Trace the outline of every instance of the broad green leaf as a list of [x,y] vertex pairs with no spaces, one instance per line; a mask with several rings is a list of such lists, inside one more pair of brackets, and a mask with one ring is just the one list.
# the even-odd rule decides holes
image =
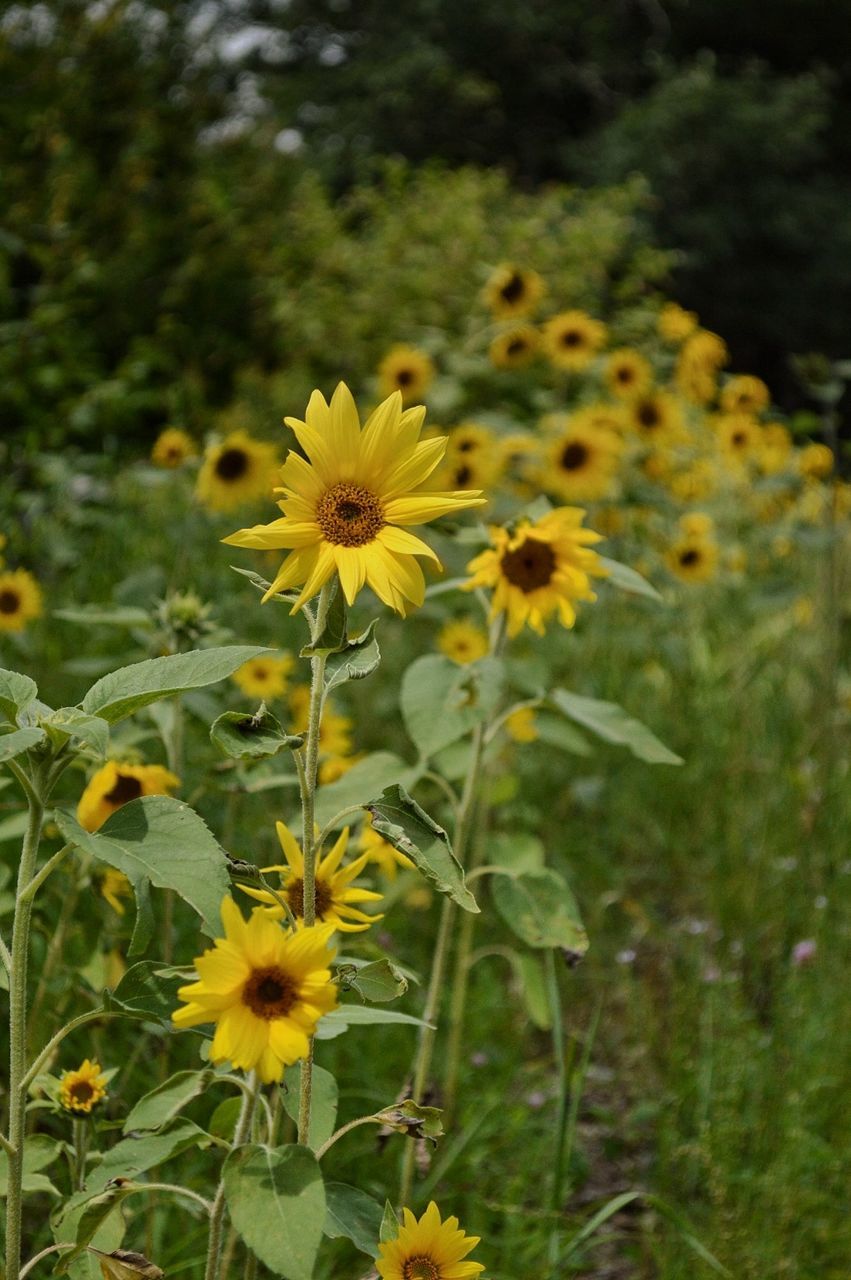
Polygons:
[[567,958],[577,960],[586,953],[589,943],[573,894],[564,879],[550,868],[522,871],[514,875],[499,873],[491,877],[492,892],[497,911],[516,935],[533,948],[557,948],[566,953]]
[[428,757],[466,734],[478,723],[492,715],[498,705],[504,681],[504,666],[498,659],[487,657],[461,668],[443,655],[431,654],[420,657],[405,672],[402,681],[400,703],[406,729],[423,757]]
[[133,1106],[123,1125],[124,1134],[148,1130],[158,1130],[173,1119],[190,1101],[204,1093],[215,1076],[213,1070],[187,1070],[178,1072],[144,1096]]
[[55,1235],[57,1242],[73,1242],[76,1248],[62,1253],[54,1267],[53,1274],[59,1275],[64,1273],[92,1241],[120,1203],[136,1190],[131,1181],[129,1185],[105,1186],[97,1192],[84,1191],[73,1195],[60,1210],[55,1224]]
[[17,714],[27,708],[37,696],[37,686],[31,678],[20,673],[0,668],[0,711],[6,719],[13,724],[17,723]]
[[[338,1104],[338,1088],[335,1076],[315,1063],[312,1072],[311,1113],[308,1140],[309,1147],[316,1152],[330,1138],[335,1129]],[[301,1064],[297,1063],[286,1070],[285,1077],[286,1090],[283,1096],[284,1107],[291,1119],[297,1123],[300,1097]]]
[[146,1134],[124,1138],[106,1152],[101,1162],[89,1175],[86,1182],[86,1191],[94,1196],[104,1190],[109,1182],[115,1178],[132,1179],[192,1148],[205,1149],[215,1142],[212,1136],[188,1119],[183,1118],[175,1121],[167,1128],[156,1134]]
[[326,1218],[323,1232],[329,1239],[344,1237],[352,1241],[360,1251],[374,1257],[378,1256],[378,1242],[384,1212],[379,1202],[359,1189],[342,1183],[331,1182],[326,1184]]
[[593,753],[594,749],[582,733],[562,715],[540,709],[535,715],[535,726],[540,740],[558,748],[583,757],[590,757]]
[[214,722],[210,730],[211,741],[228,757],[240,759],[255,759],[272,757],[285,748],[299,748],[304,740],[299,736],[288,735],[278,720],[266,710],[264,705],[256,714],[231,711],[220,715]]
[[315,1261],[322,1237],[326,1211],[325,1193],[320,1168],[314,1153],[303,1146],[293,1145],[275,1148],[251,1144],[240,1147],[231,1152],[224,1164],[223,1179],[229,1212],[236,1231],[261,1262],[275,1275],[290,1280],[311,1280]]
[[233,1139],[237,1123],[241,1112],[243,1097],[239,1096],[226,1098],[214,1110],[207,1127],[212,1136],[224,1139],[230,1143]]
[[348,641],[345,648],[328,656],[325,671],[325,686],[326,694],[341,685],[351,680],[357,680],[367,677],[377,669],[380,661],[380,650],[374,634],[377,623],[375,619],[362,634]]
[[123,806],[95,833],[86,832],[68,811],[56,811],[56,821],[65,839],[126,874],[135,888],[145,881],[158,888],[172,889],[197,911],[209,936],[214,937],[221,933],[220,905],[230,889],[227,857],[201,818],[185,804],[173,797],[151,796],[132,800]]
[[541,964],[536,957],[528,952],[514,952],[512,961],[520,981],[525,1005],[531,1021],[539,1029],[545,1031],[551,1029],[552,1019],[548,998],[545,977]]
[[300,651],[300,657],[309,657],[321,654],[329,655],[347,647],[347,608],[344,594],[337,583],[334,589],[322,631],[315,641],[303,647]]
[[208,685],[229,677],[249,659],[275,651],[265,647],[251,646],[224,646],[150,659],[122,668],[102,678],[88,691],[82,702],[82,710],[99,716],[113,724],[161,698]]
[[143,609],[132,606],[117,606],[112,608],[95,605],[89,607],[83,606],[52,610],[51,617],[67,621],[88,625],[102,625],[151,630],[154,625],[154,620],[150,613]]
[[316,796],[315,818],[318,825],[323,826],[344,808],[361,803],[364,797],[374,795],[395,783],[411,785],[414,773],[410,766],[390,752],[379,751],[371,754],[359,761],[338,780],[319,789]]
[[[60,1194],[50,1180],[42,1171],[53,1163],[62,1150],[62,1144],[44,1135],[31,1135],[24,1144],[22,1189],[26,1193],[43,1191],[56,1195]],[[0,1149],[0,1197],[6,1197],[8,1188],[8,1158],[5,1152]]]
[[651,763],[681,765],[684,760],[668,749],[644,724],[629,715],[620,705],[557,689],[550,694],[551,703],[567,717],[589,729],[605,741],[625,746],[638,758]]
[[465,886],[463,869],[453,853],[447,833],[431,819],[403,788],[399,785],[386,788],[379,797],[363,806],[371,815],[373,828],[398,850],[410,858],[426,878],[441,892],[446,894],[466,911],[477,913],[479,909],[474,897]]
[[10,760],[24,753],[47,739],[44,730],[38,727],[29,727],[15,730],[10,733],[0,735],[0,763]]
[[385,1203],[379,1234],[379,1239],[381,1243],[385,1243],[395,1240],[398,1236],[400,1229],[400,1224],[394,1208],[388,1199]]
[[662,603],[664,599],[657,590],[637,571],[622,563],[605,557],[600,557],[602,564],[608,571],[607,581],[629,593],[646,597]]
[[380,960],[359,966],[348,964],[340,964],[337,969],[337,975],[345,990],[352,989],[358,992],[363,999],[379,1003],[394,1000],[407,992],[408,982],[404,976],[387,958]]
[[369,1025],[402,1024],[421,1027],[431,1025],[416,1017],[399,1011],[378,1007],[347,1003],[341,1005],[330,1013],[323,1016],[318,1026],[316,1035],[318,1039],[330,1039],[341,1033],[340,1028],[345,1029],[350,1026]]
[[487,842],[487,860],[490,865],[513,872],[538,869],[545,865],[545,852],[543,843],[538,837],[518,830],[516,833],[495,833],[489,836]]
[[383,1125],[414,1139],[427,1139],[433,1146],[437,1146],[437,1141],[444,1133],[441,1109],[420,1105],[410,1098],[400,1103],[394,1104],[375,1113]]
[[109,724],[99,716],[90,715],[75,707],[64,707],[55,711],[43,721],[43,725],[51,738],[57,746],[72,738],[93,750],[100,757],[105,757],[109,743]]

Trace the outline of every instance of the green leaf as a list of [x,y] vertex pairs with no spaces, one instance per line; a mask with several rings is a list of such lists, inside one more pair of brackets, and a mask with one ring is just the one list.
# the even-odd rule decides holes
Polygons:
[[583,757],[591,757],[594,749],[585,737],[572,723],[556,713],[538,710],[535,715],[535,726],[540,740],[558,748]]
[[158,888],[172,889],[199,913],[210,938],[221,934],[220,913],[221,902],[230,890],[227,857],[201,818],[181,801],[165,796],[150,796],[132,800],[123,806],[95,833],[86,832],[68,811],[56,811],[56,822],[66,840],[126,874],[137,892],[140,884],[148,882]]
[[300,650],[300,657],[311,657],[315,655],[335,653],[347,647],[347,608],[344,594],[336,582],[322,631],[318,637]]
[[125,1137],[106,1152],[100,1164],[88,1175],[85,1189],[93,1195],[103,1191],[114,1178],[131,1179],[158,1166],[187,1150],[208,1148],[215,1140],[191,1120],[181,1118],[159,1133]]
[[663,598],[657,590],[640,574],[635,570],[617,561],[600,556],[601,563],[608,571],[607,581],[630,594],[640,595],[663,603]]
[[190,1101],[204,1093],[215,1076],[213,1070],[187,1070],[178,1072],[144,1096],[133,1106],[123,1125],[124,1134],[148,1130],[159,1130],[176,1116]]
[[573,894],[563,878],[551,869],[542,868],[513,874],[498,873],[491,877],[493,898],[498,912],[516,935],[533,948],[555,948],[563,950],[571,960],[578,960],[586,953],[589,943]]
[[365,632],[353,639],[349,639],[342,650],[330,654],[326,662],[325,675],[325,686],[326,694],[348,681],[365,678],[376,670],[380,661],[380,651],[374,632],[378,621],[373,619]]
[[108,1010],[117,1008],[131,1016],[151,1021],[170,1022],[171,1013],[177,1005],[173,987],[166,986],[166,978],[161,961],[145,960],[136,963],[128,968],[113,991],[106,990],[103,994],[104,1007]]
[[[238,566],[231,565],[230,568],[242,576],[246,577],[249,581],[262,595],[270,589],[271,583],[255,572]],[[298,600],[299,591],[286,591],[284,592],[277,592],[270,598],[291,604]]]
[[86,694],[81,705],[85,712],[96,714],[113,724],[161,698],[208,685],[229,677],[248,660],[274,651],[266,647],[250,646],[224,646],[150,659],[122,668],[102,678]]
[[[28,1137],[24,1145],[22,1190],[26,1193],[35,1192],[45,1192],[58,1196],[60,1193],[50,1180],[42,1171],[50,1165],[60,1154],[62,1147],[61,1143],[44,1135],[33,1135]],[[0,1198],[5,1197],[8,1191],[8,1158],[5,1152],[0,1149]]]
[[86,746],[90,747],[99,758],[105,757],[109,744],[109,724],[100,717],[88,714],[75,707],[65,707],[55,711],[42,722],[55,746],[60,746],[72,738]]
[[461,668],[443,655],[431,654],[417,659],[405,672],[402,681],[400,703],[406,729],[423,757],[428,757],[466,734],[477,724],[492,715],[498,705],[504,681],[504,666],[498,659],[487,657]]
[[256,714],[231,711],[224,713],[215,720],[210,730],[211,741],[228,757],[240,759],[255,759],[272,757],[285,748],[299,748],[303,743],[302,737],[287,734],[278,720],[262,706]]
[[379,1202],[359,1189],[342,1183],[326,1183],[326,1218],[323,1233],[329,1238],[347,1237],[362,1252],[374,1257],[378,1257],[378,1240],[383,1217],[383,1210]]
[[514,952],[512,961],[520,981],[524,1002],[531,1021],[539,1029],[544,1031],[551,1030],[552,1018],[547,994],[546,981],[542,966],[535,956],[527,952]]
[[681,765],[683,760],[665,746],[644,724],[633,718],[617,704],[580,695],[556,688],[549,696],[553,705],[570,719],[589,729],[605,741],[625,746],[638,758],[653,763]]
[[414,1139],[427,1139],[434,1147],[444,1133],[441,1109],[418,1104],[410,1098],[403,1102],[392,1105],[376,1113],[376,1117],[383,1125]]
[[96,605],[88,607],[84,606],[52,610],[51,617],[88,626],[93,625],[103,625],[130,628],[139,627],[149,631],[154,625],[154,620],[146,610],[132,606],[118,606],[110,609]]
[[319,789],[316,796],[315,817],[318,824],[323,826],[334,818],[335,814],[348,807],[360,804],[364,796],[374,795],[395,783],[410,785],[414,774],[411,768],[397,756],[389,752],[378,751],[359,761],[338,780]]
[[341,1004],[338,1008],[323,1016],[318,1026],[317,1039],[329,1039],[341,1033],[340,1028],[346,1029],[350,1026],[365,1025],[401,1024],[423,1027],[431,1025],[416,1017],[399,1011],[371,1006],[350,1004]]
[[124,1186],[123,1179],[121,1185],[105,1187],[96,1193],[85,1191],[72,1196],[60,1211],[55,1232],[57,1242],[74,1242],[75,1248],[62,1253],[53,1270],[54,1275],[63,1274],[93,1239],[107,1219],[121,1202],[136,1189],[132,1184]]
[[391,1242],[397,1238],[400,1230],[400,1224],[394,1208],[390,1201],[386,1200],[379,1233],[379,1239],[381,1243]]
[[44,730],[38,727],[28,727],[0,735],[0,763],[10,760],[24,753],[47,739]]
[[545,865],[545,852],[543,843],[538,837],[525,832],[495,833],[488,838],[489,863],[512,873],[541,868]]
[[342,964],[337,967],[337,975],[341,982],[344,990],[352,989],[358,992],[364,1000],[375,1002],[385,1002],[393,1000],[405,994],[408,988],[408,980],[388,959],[384,958],[361,966]]
[[[335,1129],[338,1104],[338,1088],[335,1076],[314,1063],[312,1075],[311,1112],[308,1141],[308,1146],[316,1152],[331,1136]],[[286,1091],[283,1096],[285,1110],[293,1121],[298,1122],[301,1073],[301,1064],[297,1063],[285,1072]]]
[[221,1138],[231,1143],[233,1139],[237,1123],[241,1112],[243,1097],[241,1095],[234,1097],[226,1098],[214,1110],[207,1126],[209,1132],[215,1137]]
[[29,677],[16,672],[0,668],[0,710],[8,721],[13,724],[17,723],[18,713],[26,709],[36,697],[38,691],[35,682]]
[[403,788],[399,785],[388,788],[376,799],[363,806],[371,815],[374,829],[398,850],[410,858],[426,878],[441,892],[447,895],[466,911],[477,913],[479,909],[474,897],[465,886],[463,869],[453,853],[447,833],[431,819]]
[[223,1176],[227,1205],[236,1231],[261,1262],[277,1276],[290,1280],[311,1280],[314,1264],[322,1237],[326,1211],[325,1193],[320,1168],[315,1155],[304,1146],[291,1145],[273,1149],[265,1146],[249,1144],[232,1151],[225,1162]]

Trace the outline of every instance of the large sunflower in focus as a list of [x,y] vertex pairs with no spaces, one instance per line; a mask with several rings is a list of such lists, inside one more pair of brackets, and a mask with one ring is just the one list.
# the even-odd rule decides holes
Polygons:
[[480,1237],[468,1236],[459,1227],[457,1218],[453,1216],[443,1221],[436,1205],[432,1200],[419,1220],[407,1207],[402,1210],[402,1223],[395,1239],[380,1243],[376,1269],[381,1280],[475,1280],[484,1269],[483,1264],[464,1260],[480,1241]]
[[446,451],[446,438],[419,440],[425,409],[418,407],[403,411],[398,391],[378,406],[362,428],[350,389],[340,382],[329,405],[317,390],[312,394],[304,421],[286,418],[307,458],[291,451],[281,471],[283,497],[278,504],[284,515],[271,523],[241,530],[224,539],[227,544],[266,550],[287,548],[290,552],[263,599],[298,586],[302,589],[291,611],[295,613],[337,573],[347,600],[351,605],[365,584],[385,603],[402,615],[423,601],[426,582],[416,557],[426,557],[440,564],[431,548],[404,526],[423,524],[443,515],[485,502],[478,491],[430,492],[423,487]]

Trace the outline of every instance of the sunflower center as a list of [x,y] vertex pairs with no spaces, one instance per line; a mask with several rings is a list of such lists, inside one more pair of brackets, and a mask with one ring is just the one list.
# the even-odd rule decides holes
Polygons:
[[385,523],[382,506],[378,498],[364,487],[346,482],[340,482],[325,492],[316,509],[316,519],[327,541],[337,545],[356,547],[372,542]]
[[408,368],[402,368],[396,371],[395,379],[398,387],[408,387],[414,380],[414,372]]
[[521,338],[513,338],[508,344],[506,349],[508,357],[515,357],[524,353],[527,348],[526,340]]
[[[297,918],[304,918],[304,887],[302,878],[292,879],[287,887],[286,892],[287,900],[293,915]],[[317,878],[315,882],[315,915],[318,920],[323,920],[326,912],[330,909],[333,903],[333,897],[331,888],[327,883]]]
[[112,789],[103,798],[109,803],[119,806],[142,795],[142,784],[138,778],[127,775],[119,774],[116,782]]
[[453,478],[455,484],[462,487],[468,485],[472,479],[473,473],[472,469],[468,464],[463,464],[455,470]]
[[522,297],[524,290],[523,277],[514,272],[500,291],[500,295],[505,302],[510,304],[516,302]]
[[441,1270],[429,1256],[415,1255],[405,1260],[402,1269],[403,1280],[441,1280]]
[[700,553],[697,549],[691,548],[681,553],[679,559],[680,565],[685,568],[691,567],[698,563],[700,559]]
[[569,348],[573,348],[582,344],[582,334],[577,330],[570,329],[563,332],[560,339],[563,346]]
[[556,567],[556,556],[550,544],[533,538],[526,538],[521,546],[504,554],[500,563],[501,571],[510,583],[527,594],[549,584]]
[[744,432],[735,432],[732,437],[732,443],[736,448],[742,447],[746,442],[747,438]]
[[237,448],[228,448],[221,453],[215,464],[216,475],[221,479],[227,481],[234,481],[242,477],[248,469],[249,462],[248,457],[244,450]]
[[297,1000],[298,992],[292,977],[276,965],[264,968],[255,969],[243,987],[242,1002],[257,1017],[267,1021],[286,1016]]
[[637,414],[638,420],[642,427],[649,429],[655,428],[659,424],[660,416],[657,407],[651,402],[647,401],[640,405]]
[[94,1088],[90,1081],[83,1079],[72,1082],[68,1089],[68,1092],[73,1101],[82,1104],[89,1102],[92,1098],[95,1092]]
[[586,446],[579,442],[574,441],[567,444],[561,455],[560,464],[562,468],[569,471],[582,468],[588,458],[588,450]]
[[20,598],[17,592],[9,589],[0,591],[0,613],[9,614],[15,614],[20,609]]
[[621,366],[616,371],[616,380],[622,384],[626,384],[634,380],[634,370],[627,366]]

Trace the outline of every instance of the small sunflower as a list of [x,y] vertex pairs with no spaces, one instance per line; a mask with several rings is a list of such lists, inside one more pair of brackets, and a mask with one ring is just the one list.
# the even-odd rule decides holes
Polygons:
[[24,630],[28,622],[41,616],[43,610],[41,589],[33,575],[23,569],[0,572],[0,632],[20,632]]
[[448,488],[471,488],[477,491],[492,489],[501,475],[503,460],[502,451],[494,440],[492,447],[488,449],[482,448],[470,449],[466,451],[459,449],[448,450],[443,462],[436,476],[437,482]]
[[533,707],[521,707],[510,714],[505,720],[504,727],[509,737],[514,741],[522,744],[529,743],[538,739],[539,735],[537,726],[535,722],[535,712]]
[[689,583],[704,583],[714,578],[717,572],[719,555],[717,544],[710,538],[689,536],[676,541],[669,549],[666,555],[666,561],[669,571],[682,581]]
[[471,421],[466,421],[449,430],[447,439],[445,462],[453,462],[467,459],[475,455],[492,452],[496,446],[496,436],[487,426]]
[[489,351],[490,358],[495,367],[505,369],[523,368],[532,361],[540,345],[540,337],[537,330],[529,325],[520,325],[507,330],[497,335],[490,344]]
[[833,451],[826,445],[818,442],[808,444],[801,448],[797,455],[797,466],[800,474],[809,479],[823,479],[830,475],[834,468],[834,458]]
[[88,783],[79,801],[77,809],[77,819],[87,831],[94,832],[115,812],[123,805],[142,796],[169,795],[173,789],[180,785],[180,781],[172,772],[160,765],[134,765],[109,761],[97,770]]
[[99,881],[99,891],[101,895],[119,916],[124,916],[125,908],[121,899],[131,896],[132,890],[130,882],[124,873],[112,867],[106,867]]
[[698,404],[707,404],[714,400],[717,390],[717,374],[730,357],[725,343],[719,336],[707,330],[698,329],[687,338],[680,351],[675,371],[675,378],[679,391],[689,400]]
[[454,1216],[442,1221],[437,1205],[432,1200],[419,1221],[408,1208],[403,1208],[403,1221],[396,1239],[380,1243],[376,1269],[381,1280],[474,1280],[484,1269],[483,1263],[463,1261],[479,1243],[480,1238],[466,1235],[458,1226],[458,1219]]
[[264,1083],[281,1081],[284,1067],[308,1056],[310,1039],[321,1017],[337,1006],[337,991],[329,966],[335,955],[328,943],[334,928],[325,924],[302,929],[297,933],[285,932],[264,908],[255,908],[247,922],[232,899],[225,897],[221,910],[225,936],[194,961],[199,981],[178,988],[178,997],[187,1004],[173,1013],[172,1020],[180,1029],[214,1022],[216,1026],[209,1057],[215,1065],[225,1062],[245,1071],[257,1068]]
[[397,391],[401,394],[404,405],[421,402],[435,375],[435,367],[429,356],[415,347],[403,345],[397,345],[390,350],[379,365],[378,372],[380,392],[384,396],[390,396]]
[[206,450],[196,483],[196,495],[204,507],[213,512],[228,512],[243,504],[265,497],[271,497],[278,467],[277,450],[273,445],[256,440],[243,431],[235,431]]
[[698,318],[696,313],[684,309],[674,302],[665,305],[659,313],[658,322],[658,331],[663,340],[672,344],[682,342],[694,332],[698,324]]
[[417,557],[426,557],[440,564],[430,547],[406,528],[485,502],[477,491],[433,492],[422,488],[446,450],[445,438],[418,442],[424,413],[422,407],[403,411],[398,391],[382,403],[361,429],[355,403],[348,388],[340,382],[329,406],[318,391],[313,393],[307,411],[307,422],[286,418],[309,460],[291,452],[281,470],[283,518],[237,532],[223,541],[234,545],[265,550],[284,548],[290,551],[264,598],[299,585],[303,588],[291,611],[295,613],[337,574],[349,605],[368,584],[383,602],[403,615],[424,600],[425,582]]
[[655,391],[636,398],[629,406],[628,413],[630,426],[646,444],[654,444],[662,440],[669,440],[679,435],[683,428],[683,413],[676,399],[667,392]]
[[610,390],[617,398],[628,399],[646,392],[651,386],[653,375],[651,365],[638,351],[624,347],[611,352],[606,361],[605,377]]
[[556,315],[546,322],[543,328],[543,343],[550,360],[556,367],[570,371],[578,371],[587,366],[606,341],[606,326],[581,310],[576,309]]
[[[351,882],[361,873],[369,860],[368,854],[363,854],[340,870],[340,865],[347,849],[350,830],[346,826],[326,857],[317,861],[315,873],[317,923],[331,925],[342,932],[363,932],[383,917],[364,913],[351,904],[381,901],[382,895],[374,891],[351,886]],[[303,927],[304,909],[303,889],[304,859],[302,850],[289,828],[278,820],[276,827],[279,842],[287,864],[263,868],[263,874],[278,872],[281,880],[280,897],[284,898],[297,922]],[[267,908],[271,918],[282,919],[286,913],[274,896],[265,890],[244,887],[244,891]]]
[[513,529],[495,528],[491,530],[492,546],[469,563],[468,570],[474,576],[464,585],[467,590],[483,587],[493,589],[491,617],[506,612],[509,636],[515,636],[526,623],[539,634],[544,634],[546,620],[556,611],[563,626],[572,628],[576,619],[575,601],[594,601],[597,597],[591,589],[591,576],[607,576],[608,571],[590,545],[602,540],[599,534],[581,526],[585,513],[581,508],[564,507],[553,510],[536,522],[522,521]]
[[77,1114],[90,1114],[95,1106],[107,1096],[107,1079],[98,1062],[86,1058],[77,1070],[66,1070],[60,1079],[59,1100],[64,1109]]
[[786,426],[777,422],[768,422],[762,428],[759,453],[757,461],[761,471],[767,475],[774,475],[786,469],[791,457],[793,446],[792,435]]
[[282,696],[286,690],[288,677],[295,665],[295,659],[287,653],[278,657],[272,656],[260,657],[249,660],[235,672],[232,678],[243,693],[250,697],[269,699]]
[[415,864],[374,829],[371,816],[367,815],[359,837],[359,847],[370,863],[375,865],[388,879],[392,880],[396,878],[398,868],[413,869]]
[[487,632],[468,618],[459,618],[446,623],[438,634],[437,647],[446,656],[459,665],[466,665],[483,657],[489,652],[489,644]]
[[725,412],[757,414],[768,408],[770,401],[770,392],[764,381],[757,377],[748,375],[739,375],[729,379],[723,387],[720,394],[721,409]]
[[716,435],[721,452],[728,462],[743,464],[757,459],[761,449],[761,436],[762,430],[756,419],[745,413],[721,414],[716,420]]
[[545,289],[543,279],[532,269],[522,269],[510,264],[498,267],[491,276],[485,288],[484,294],[485,302],[497,318],[514,318],[530,314],[544,295]]
[[193,439],[183,429],[171,427],[161,432],[154,444],[151,454],[151,461],[157,466],[168,469],[176,469],[189,459],[196,456],[197,450]]
[[567,502],[592,500],[604,497],[610,493],[620,460],[621,442],[617,435],[604,429],[589,428],[564,415],[552,415],[542,421],[544,428],[553,438],[546,452],[546,459],[538,480],[542,488]]
[[668,478],[668,487],[674,496],[684,503],[703,501],[712,496],[718,486],[718,475],[715,466],[707,459],[698,459],[689,466]]

